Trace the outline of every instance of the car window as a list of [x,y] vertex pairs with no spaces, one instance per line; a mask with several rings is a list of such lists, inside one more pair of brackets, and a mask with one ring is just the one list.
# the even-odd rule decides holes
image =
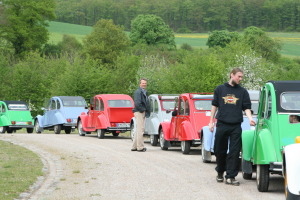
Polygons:
[[55,100],[51,100],[50,106],[49,109],[51,110],[55,110],[56,108],[56,104]]
[[184,103],[183,99],[180,99],[180,103],[179,107],[180,111],[179,109],[179,115],[184,115]]
[[61,108],[61,104],[59,100],[57,100],[57,109],[60,109]]
[[108,103],[109,107],[133,107],[132,102],[129,100],[108,100]]
[[267,104],[266,117],[265,118],[269,119],[271,115],[272,107],[272,100],[270,90],[268,93]]
[[100,99],[100,111],[104,111],[104,104],[102,99]]
[[95,101],[95,110],[100,110],[100,103],[98,99],[95,99],[94,103]]
[[251,110],[253,111],[253,115],[257,115],[258,114],[258,110],[259,102],[257,101],[252,101],[251,104]]
[[149,99],[150,109],[150,113],[154,112],[153,111],[153,107],[154,109],[153,103],[154,99],[152,98]]
[[195,109],[198,110],[211,110],[211,100],[196,100],[194,101]]
[[8,110],[28,110],[28,108],[26,104],[8,104]]
[[300,92],[285,92],[281,94],[280,99],[281,107],[286,110],[300,110]]
[[159,107],[158,106],[158,102],[155,98],[154,105],[154,112],[157,113],[158,113]]
[[189,115],[190,113],[190,108],[188,100],[186,100],[185,103],[185,115]]
[[162,104],[162,110],[168,110],[173,111],[175,107],[175,103],[177,103],[173,100],[163,100],[161,106]]
[[5,111],[6,113],[6,109],[4,105],[2,104],[0,109],[2,109],[0,111],[4,113]]

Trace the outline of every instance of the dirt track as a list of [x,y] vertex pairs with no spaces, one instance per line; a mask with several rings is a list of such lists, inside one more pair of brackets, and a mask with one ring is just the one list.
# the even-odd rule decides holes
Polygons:
[[200,148],[194,148],[189,155],[183,155],[180,150],[180,147],[172,147],[167,151],[163,151],[158,147],[152,147],[146,139],[147,152],[130,152],[132,142],[129,138],[121,137],[115,137],[108,135],[104,139],[100,140],[94,135],[88,135],[82,138],[76,134],[72,134],[68,135],[64,134],[57,135],[53,134],[0,134],[0,140],[8,141],[25,147],[37,153],[42,158],[46,175],[40,178],[32,188],[32,192],[22,194],[22,199],[43,200],[84,200],[88,199],[121,200],[138,200],[142,199],[161,200],[192,200],[196,199],[205,200],[235,200],[284,200],[283,177],[272,175],[268,193],[260,193],[256,188],[256,184],[254,179],[250,181],[243,180],[240,173],[237,178],[241,184],[240,186],[230,186],[223,183],[216,183],[215,178],[216,174],[214,170],[215,163],[206,164],[202,163],[200,153]]

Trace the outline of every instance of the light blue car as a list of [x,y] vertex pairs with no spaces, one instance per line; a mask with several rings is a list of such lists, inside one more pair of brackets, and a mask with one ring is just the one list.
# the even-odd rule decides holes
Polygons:
[[34,123],[36,133],[40,133],[46,129],[50,130],[54,130],[55,134],[60,134],[61,130],[64,130],[66,134],[70,134],[77,126],[77,119],[79,115],[83,112],[87,113],[88,111],[86,102],[84,98],[80,96],[55,96],[51,97],[46,108],[42,108],[45,114],[36,116]]
[[[201,142],[202,140],[201,149],[202,160],[204,163],[208,163],[211,162],[212,156],[214,153],[214,141],[216,128],[214,128],[214,132],[212,132],[209,130],[209,126],[204,126],[202,130],[201,131]],[[256,122],[257,118],[257,115],[259,99],[259,91],[257,90],[249,90],[250,99],[252,104],[253,118]],[[243,132],[245,130],[249,130],[256,127],[251,127],[248,119],[245,114],[244,116],[244,120],[242,124],[241,124]]]

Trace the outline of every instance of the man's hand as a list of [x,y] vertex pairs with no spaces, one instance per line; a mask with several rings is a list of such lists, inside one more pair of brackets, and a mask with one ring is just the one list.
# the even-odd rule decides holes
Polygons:
[[214,123],[209,123],[209,129],[212,133],[214,130]]
[[255,126],[256,124],[257,123],[253,120],[250,120],[250,126]]

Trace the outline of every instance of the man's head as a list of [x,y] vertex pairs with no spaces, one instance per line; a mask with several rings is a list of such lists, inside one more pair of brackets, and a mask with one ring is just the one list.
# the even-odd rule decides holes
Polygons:
[[141,78],[140,81],[140,86],[142,89],[146,89],[147,85],[147,79],[143,78]]
[[239,68],[233,68],[231,72],[230,73],[230,79],[229,84],[234,85],[232,86],[240,84],[241,80],[242,82],[243,76],[243,70]]

